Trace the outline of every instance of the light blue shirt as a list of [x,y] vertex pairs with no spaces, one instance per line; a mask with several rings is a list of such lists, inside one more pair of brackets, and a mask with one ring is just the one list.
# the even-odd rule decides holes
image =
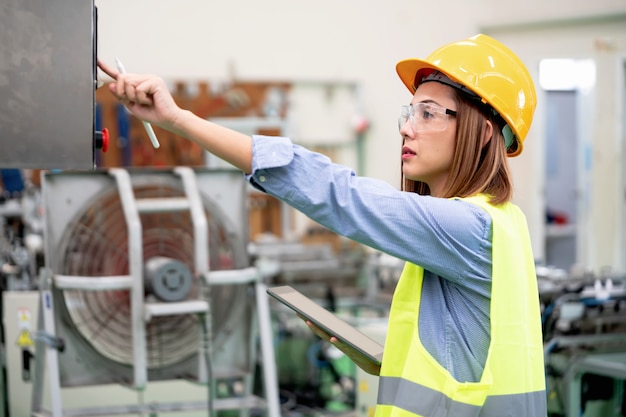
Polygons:
[[425,271],[419,328],[422,342],[431,355],[459,381],[479,381],[486,361],[490,337],[489,311],[490,307],[492,257],[491,218],[482,208],[462,200],[438,198],[401,191],[382,180],[358,176],[349,168],[333,163],[328,157],[308,150],[283,137],[253,136],[252,174],[245,176],[254,187],[287,203],[317,222],[338,234],[406,261],[422,266]]

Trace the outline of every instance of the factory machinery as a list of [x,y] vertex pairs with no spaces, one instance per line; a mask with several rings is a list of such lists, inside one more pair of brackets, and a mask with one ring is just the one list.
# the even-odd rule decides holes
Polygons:
[[[273,273],[271,266],[251,265],[246,250],[247,228],[245,183],[240,173],[229,170],[194,170],[183,166],[172,169],[127,171],[119,168],[90,172],[45,173],[40,192],[24,191],[19,198],[7,198],[2,204],[1,268],[3,284],[4,346],[6,368],[5,413],[12,416],[40,416],[153,415],[175,411],[182,415],[212,415],[229,411],[261,412],[273,417],[280,415],[269,306],[263,280]],[[30,216],[30,206],[41,215]],[[175,386],[173,381],[184,382],[189,386]]]
[[546,267],[537,267],[543,312],[542,317],[544,340],[548,399],[548,409],[551,416],[577,417],[581,416],[592,417],[626,416],[626,392],[624,382],[626,375],[626,282],[624,275],[607,270],[598,275],[574,268],[570,271]]
[[[168,169],[137,168],[43,173],[40,188],[27,184],[18,191],[6,194],[0,204],[3,337],[6,376],[2,392],[5,406],[0,416],[43,415],[171,415],[192,417],[214,413],[242,412],[272,416],[291,413],[317,414],[322,410],[351,413],[360,401],[368,401],[375,389],[375,380],[366,398],[364,384],[358,384],[356,366],[333,347],[321,342],[294,313],[278,303],[269,304],[263,287],[270,281],[294,285],[356,325],[385,322],[387,300],[381,302],[376,288],[366,288],[367,283],[393,285],[381,264],[382,255],[373,253],[363,265],[360,249],[339,260],[325,244],[306,245],[282,239],[249,243],[247,210],[249,187],[239,172],[224,167],[195,169],[180,167]],[[377,283],[369,279],[373,273],[383,278]]]
[[[170,169],[113,169],[88,172],[45,173],[40,190],[27,184],[19,194],[5,195],[0,203],[0,271],[3,287],[4,415],[152,415],[194,416],[215,414],[313,415],[346,413],[371,417],[376,403],[377,378],[360,371],[339,351],[316,338],[300,319],[282,305],[269,304],[264,289],[268,281],[293,285],[380,341],[384,341],[389,301],[403,265],[397,259],[373,252],[348,267],[335,259],[331,268],[326,253],[317,271],[301,259],[307,248],[286,242],[247,243],[246,186],[241,175],[228,169],[195,169],[178,167]],[[626,343],[625,276],[607,271],[597,274],[538,266],[537,271],[542,307],[549,416],[625,416]]]

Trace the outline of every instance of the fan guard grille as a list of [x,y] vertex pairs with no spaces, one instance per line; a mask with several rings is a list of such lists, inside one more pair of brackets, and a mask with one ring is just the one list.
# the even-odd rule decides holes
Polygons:
[[[117,190],[102,193],[77,216],[65,233],[58,251],[59,265],[57,269],[61,274],[83,276],[129,275],[128,238],[127,228]],[[95,291],[64,290],[62,299],[69,320],[78,333],[101,355],[121,364],[130,365],[133,361],[130,292],[121,290]],[[196,315],[188,315],[156,317],[146,324],[146,339],[147,365],[149,369],[163,367],[183,361],[197,354],[199,333]],[[191,217],[188,212],[141,214],[143,251],[144,262],[154,256],[163,256],[183,262],[193,272],[194,239]],[[219,210],[204,201],[209,230],[209,270],[232,269],[242,267],[246,260],[242,242],[238,237],[229,235]],[[236,300],[246,294],[240,286],[220,286],[211,288],[211,306],[214,340],[214,348],[219,347],[223,328],[243,311]],[[179,197],[184,195],[180,189],[166,184],[134,185],[135,198]],[[201,289],[195,277],[188,299],[198,299],[198,293]],[[155,297],[146,293],[146,301],[156,301]]]

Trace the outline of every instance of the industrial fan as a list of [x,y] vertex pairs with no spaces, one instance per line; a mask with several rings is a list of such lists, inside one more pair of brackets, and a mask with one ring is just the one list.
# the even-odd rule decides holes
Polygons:
[[[200,354],[201,336],[198,314],[166,314],[144,318],[144,334],[137,336],[132,307],[132,291],[109,285],[116,280],[141,277],[145,305],[171,305],[205,299],[210,307],[211,349],[217,369],[249,370],[253,309],[247,288],[241,285],[203,285],[203,279],[198,273],[198,259],[206,264],[199,267],[209,271],[244,269],[248,263],[246,252],[247,229],[245,183],[240,173],[228,170],[212,171],[179,167],[173,170],[137,170],[132,172],[116,169],[117,176],[108,171],[46,174],[43,182],[46,225],[46,265],[55,279],[70,278],[80,281],[80,286],[53,285],[55,337],[63,341],[64,349],[58,355],[61,386],[119,383],[141,387],[142,381],[137,382],[137,362],[144,363],[148,380],[185,378],[199,380],[202,358]],[[184,178],[193,180],[190,185],[196,185],[206,225],[204,229],[194,229],[194,210],[166,209],[165,201],[175,208],[189,197]],[[132,203],[143,208],[138,218],[141,225],[139,238],[129,235],[127,207],[121,198],[125,187],[133,199]],[[138,357],[133,350],[138,338],[142,339],[144,356]],[[141,271],[133,270],[134,253],[141,253]],[[205,230],[205,236],[197,236],[199,230]]]

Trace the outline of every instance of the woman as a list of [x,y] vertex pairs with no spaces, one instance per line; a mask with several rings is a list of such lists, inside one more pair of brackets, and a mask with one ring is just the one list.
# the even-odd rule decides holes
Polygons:
[[484,34],[440,47],[424,60],[410,59],[399,62],[396,68],[401,79],[413,95],[409,105],[402,107],[399,124],[402,141],[403,191],[378,180],[357,176],[350,169],[332,163],[328,158],[295,145],[285,137],[246,136],[197,117],[176,105],[162,80],[154,76],[121,74],[101,62],[98,66],[115,80],[109,88],[136,116],[189,139],[242,170],[253,186],[282,200],[335,232],[407,261],[396,289],[391,307],[385,350],[380,369],[364,364],[357,353],[308,323],[317,334],[333,343],[368,372],[380,375],[377,416],[546,416],[546,404],[539,302],[533,258],[525,217],[511,201],[512,187],[506,157],[521,154],[524,140],[530,126],[536,102],[532,79],[521,61],[505,46]]

